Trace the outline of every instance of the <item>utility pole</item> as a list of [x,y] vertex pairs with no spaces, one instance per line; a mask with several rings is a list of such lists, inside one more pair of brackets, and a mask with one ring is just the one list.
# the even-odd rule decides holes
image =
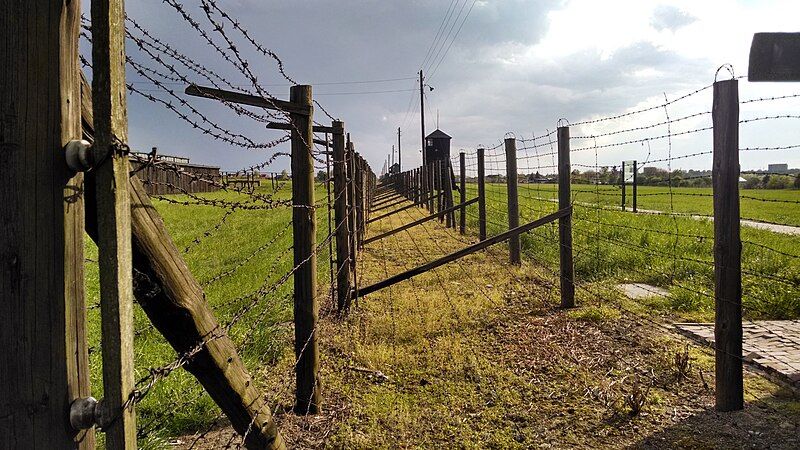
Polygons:
[[421,139],[422,149],[423,165],[427,163],[425,140],[424,98],[424,81],[423,72],[424,71],[420,70],[419,75],[420,98],[421,128]]
[[401,141],[400,136],[401,138],[401,130],[399,126],[397,131],[398,141],[397,148],[398,154],[397,161],[399,170],[398,173],[403,171],[402,170],[401,147],[400,143]]

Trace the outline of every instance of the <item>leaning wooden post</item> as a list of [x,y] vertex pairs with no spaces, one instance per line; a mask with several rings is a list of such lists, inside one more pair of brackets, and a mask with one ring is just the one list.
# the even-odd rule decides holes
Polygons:
[[[466,201],[466,176],[465,153],[462,151],[459,156],[460,168],[460,201],[459,203],[463,205]],[[466,233],[466,206],[462,206],[460,209],[459,220],[459,230],[462,235]]]
[[81,2],[33,2],[29,0],[9,0],[0,2],[0,109],[0,165],[3,170],[0,187],[0,316],[4,319],[0,332],[0,448],[95,449],[94,430],[75,430],[70,426],[69,413],[71,402],[90,395],[84,288],[84,218],[83,175],[68,169],[63,149],[70,141],[81,139],[80,98],[80,80],[77,65]]
[[106,435],[106,445],[110,450],[136,448],[136,425],[133,402],[128,402],[135,389],[133,339],[133,299],[130,195],[128,191],[129,163],[126,145],[128,137],[126,91],[125,82],[125,14],[122,0],[93,0],[91,4],[93,77],[92,84],[94,131],[93,160],[97,162],[94,172],[97,214],[103,369],[103,408],[115,418],[110,424],[102,424]]
[[337,304],[340,315],[346,313],[350,305],[350,293],[351,289],[350,280],[350,250],[347,205],[347,193],[348,189],[347,180],[346,157],[344,135],[344,123],[340,121],[333,121],[332,125],[333,131],[333,159],[334,205],[337,266]]
[[[506,156],[507,200],[509,229],[513,229],[519,227],[518,181],[517,176],[516,138],[506,138],[504,141]],[[515,235],[509,239],[509,260],[511,264],[521,264],[521,244],[519,235]]]
[[[574,275],[571,220],[572,213],[559,219],[560,267],[561,307],[566,308],[571,308],[575,306],[574,295]],[[571,185],[570,140],[569,127],[559,127],[557,131],[558,147],[558,155],[559,209],[571,208]]]
[[479,202],[478,200],[479,226],[479,239],[482,241],[487,239],[487,229],[486,206],[485,179],[485,163],[484,158],[485,148],[477,148],[478,194]]
[[712,172],[715,240],[714,245],[715,277],[715,360],[716,376],[715,381],[716,409],[720,411],[743,410],[742,322],[741,254],[742,246],[740,236],[740,206],[738,182],[740,174],[739,157],[739,117],[738,80],[728,80],[714,83],[712,116],[713,126],[713,168]]
[[[246,437],[244,444],[247,449],[285,449],[286,445],[279,433],[263,395],[257,390],[225,330],[216,319],[199,284],[192,275],[138,177],[134,176],[128,179],[131,206],[133,249],[133,265],[135,276],[134,294],[138,303],[156,328],[165,338],[177,354],[192,352],[193,356],[186,361],[184,368],[196,377],[208,394],[227,416],[237,433]],[[86,217],[85,232],[98,243],[97,214],[94,189],[86,188]],[[90,88],[88,84],[81,89],[81,113],[85,138],[94,135]],[[87,183],[93,182],[93,171],[86,177]],[[90,422],[80,426],[92,426]]]
[[[292,198],[293,208],[292,213],[294,244],[293,242],[294,265],[297,269],[294,274],[294,310],[296,371],[296,390],[294,410],[296,414],[318,414],[321,402],[321,386],[319,382],[319,357],[316,330],[318,318],[318,307],[316,299],[317,264],[316,257],[316,221],[314,193],[313,126],[313,112],[308,115],[290,113],[292,123],[291,140]],[[312,108],[312,87],[308,85],[301,85],[290,88],[290,102]]]

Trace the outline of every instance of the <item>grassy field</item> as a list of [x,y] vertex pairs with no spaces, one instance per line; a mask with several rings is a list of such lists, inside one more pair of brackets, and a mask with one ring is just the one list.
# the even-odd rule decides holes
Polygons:
[[[613,205],[620,199],[583,191],[592,187],[576,184],[573,230],[576,276],[579,283],[604,281],[609,283],[642,282],[670,289],[671,295],[652,304],[656,308],[664,308],[680,313],[685,320],[710,321],[713,317],[713,225],[710,221],[659,215],[637,214],[596,207],[591,205]],[[785,235],[742,226],[743,252],[743,301],[745,318],[791,319],[800,317],[800,240],[797,236]],[[557,229],[552,225],[522,236],[523,251],[531,258],[553,268],[558,268],[558,250]],[[523,223],[556,210],[556,203],[546,200],[557,195],[552,185],[520,185],[520,209]],[[490,236],[507,229],[506,189],[504,184],[489,184],[487,188],[487,205]],[[711,197],[674,196],[674,209],[664,208],[664,204],[640,202],[640,208],[690,213],[708,214],[711,210]],[[751,206],[749,213],[769,222],[785,222],[787,217],[800,217],[800,206],[780,203],[759,202],[760,209]],[[742,191],[763,198],[785,199],[790,195],[800,196],[800,191]],[[469,228],[477,228],[477,204],[468,209]],[[468,185],[468,198],[477,195],[475,185]],[[689,188],[675,188],[692,194],[702,190]],[[747,203],[743,202],[743,217],[748,211]],[[641,199],[662,198],[645,196]],[[663,188],[651,188],[663,192]]]
[[[504,412],[510,408],[528,408],[527,399],[514,394],[526,383],[525,378],[500,366],[514,362],[490,355],[493,344],[482,339],[487,326],[496,327],[505,312],[495,306],[511,300],[558,303],[546,280],[557,264],[557,229],[547,226],[522,237],[527,266],[513,274],[499,262],[504,259],[504,246],[469,261],[470,271],[457,264],[371,297],[378,300],[361,304],[351,320],[342,324],[325,320],[323,376],[330,381],[326,401],[333,403],[325,425],[293,422],[292,416],[282,412],[291,402],[293,352],[291,348],[291,279],[271,292],[253,297],[252,293],[274,284],[292,267],[290,209],[238,211],[228,215],[225,209],[193,204],[187,206],[153,200],[222,324],[254,300],[257,306],[232,328],[231,335],[256,383],[267,393],[291,439],[301,447],[320,445],[302,440],[314,435],[315,427],[325,427],[333,446],[344,448],[392,447],[396,438],[414,448],[447,443],[466,446],[475,439],[492,441],[498,447],[522,447],[537,435],[531,428],[520,434]],[[609,286],[622,281],[646,282],[671,289],[670,298],[627,305],[642,314],[668,314],[679,319],[707,321],[713,318],[712,224],[702,220],[626,213],[576,204],[574,228],[576,276],[581,287],[578,294],[583,305],[597,304],[591,293],[601,288],[605,295],[616,296]],[[743,227],[745,315],[749,318],[800,318],[800,271],[798,238]],[[179,370],[157,384],[137,408],[142,448],[171,448],[170,439],[215,428],[219,410],[187,371]],[[362,265],[363,283],[375,281],[422,261],[417,253],[431,255],[452,250],[465,243],[424,228],[415,242],[406,231],[403,251],[385,259],[387,248],[369,248]],[[177,356],[137,306],[135,347],[137,380],[147,376],[149,368],[169,363]],[[556,210],[553,187],[524,185],[520,191],[523,222]],[[93,396],[102,397],[99,308],[89,310]],[[488,186],[490,235],[507,228],[504,184]],[[91,305],[98,303],[97,250],[90,241],[87,245],[87,301]],[[777,210],[750,210],[766,221],[785,222],[799,213],[777,202],[758,204]],[[605,321],[620,314],[600,304],[558,320]],[[674,211],[707,214],[707,197],[675,196]],[[321,291],[328,287],[328,253],[325,245],[318,258]],[[614,205],[618,198],[578,192],[576,201]],[[318,209],[318,243],[327,236],[327,209]],[[380,370],[391,371],[389,385],[354,369]],[[204,197],[229,201],[247,201],[247,196],[230,193],[212,193]],[[468,225],[473,240],[477,227],[477,205],[469,208]],[[482,379],[498,387],[490,394],[474,390]],[[657,196],[642,196],[640,208],[663,209],[658,203],[646,203]],[[593,379],[595,368],[584,368],[574,374]],[[467,432],[460,423],[465,414],[476,430]],[[440,293],[443,282],[454,290],[454,299]],[[758,196],[798,194],[794,192],[759,191]],[[291,188],[287,183],[276,197],[289,198]],[[173,200],[193,202],[184,196],[169,196]],[[395,222],[374,225],[372,233]],[[462,289],[468,282],[485,288]],[[453,410],[453,421],[440,421]],[[488,400],[494,403],[487,411],[481,406]],[[317,199],[324,199],[324,189],[318,188]],[[553,414],[564,405],[551,404]],[[661,397],[674,398],[669,392],[660,392]],[[576,191],[592,187],[575,185]],[[463,355],[450,362],[450,355]]]
[[[257,383],[265,383],[267,377],[277,376],[288,385],[293,378],[290,373],[276,374],[272,372],[280,358],[293,357],[290,323],[292,316],[292,278],[266,294],[251,295],[262,288],[273,286],[293,267],[291,209],[287,207],[270,210],[238,210],[226,216],[226,209],[194,204],[186,206],[155,199],[154,203],[178,248],[182,252],[193,274],[203,287],[208,301],[221,323],[227,324],[237,311],[255,302],[255,307],[233,326],[230,334],[244,361]],[[140,440],[140,448],[168,448],[167,437],[190,433],[209,427],[220,411],[189,373],[179,369],[157,384],[138,406],[138,427],[146,436]],[[150,322],[138,305],[135,310],[135,351],[136,381],[146,376],[150,367],[158,367],[173,361],[177,355]],[[100,312],[97,307],[89,310],[90,361],[93,396],[102,398],[102,358],[100,348]],[[92,305],[99,303],[97,260],[97,247],[87,237],[87,304]],[[329,267],[327,246],[323,246],[318,257],[318,274],[322,291],[328,286]],[[248,201],[249,197],[243,194],[219,192],[202,195],[207,198],[228,201]],[[318,208],[318,243],[327,237],[327,207]],[[291,197],[291,185],[287,182],[275,197],[287,199]],[[172,200],[194,202],[185,196],[168,196]],[[319,186],[315,198],[324,200],[325,190]],[[272,188],[264,186],[257,191],[263,194],[272,193]]]
[[[800,226],[800,191],[796,189],[768,190],[764,189],[740,189],[741,217],[745,219],[796,226]],[[713,215],[712,188],[702,188],[647,186],[638,186],[637,207],[641,209],[688,214]],[[616,207],[621,207],[621,190],[619,186],[576,184],[572,186],[573,199],[577,202],[592,203]],[[557,199],[557,186],[552,184],[520,184],[519,189],[521,198]],[[629,211],[632,207],[632,186],[626,186],[626,207]]]

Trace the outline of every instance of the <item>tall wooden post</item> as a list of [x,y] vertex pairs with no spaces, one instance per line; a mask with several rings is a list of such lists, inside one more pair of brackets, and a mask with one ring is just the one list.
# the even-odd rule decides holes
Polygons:
[[[561,307],[566,308],[571,308],[575,306],[574,295],[574,275],[571,220],[572,214],[559,219],[560,267]],[[557,131],[558,147],[558,155],[559,209],[569,208],[571,204],[571,183],[570,144],[569,127],[559,127]]]
[[429,195],[427,185],[428,187],[427,179],[428,181],[427,170],[427,165],[422,165],[420,170],[421,174],[420,179],[420,186],[421,188],[420,193],[419,206],[423,208],[427,208],[426,198]]
[[357,237],[356,188],[356,178],[355,155],[353,143],[350,141],[348,133],[346,146],[347,154],[348,188],[348,223],[350,243],[351,269],[353,276],[353,284],[357,286],[356,265],[358,249],[356,235]]
[[84,290],[84,218],[83,175],[71,172],[66,165],[63,148],[69,141],[81,138],[78,38],[80,21],[80,2],[9,0],[0,3],[0,165],[3,169],[0,188],[0,316],[3,320],[0,338],[0,448],[94,449],[94,430],[77,431],[71,428],[68,413],[72,401],[90,395]]
[[94,172],[97,214],[103,369],[103,406],[116,420],[105,426],[107,448],[112,449],[136,449],[136,426],[133,405],[125,406],[134,390],[132,250],[130,197],[128,190],[129,164],[127,152],[123,146],[128,141],[127,110],[125,76],[125,16],[123,0],[93,0],[91,4],[93,77],[92,84],[94,131],[93,159],[97,162]]
[[713,168],[712,172],[714,216],[715,308],[716,409],[720,411],[733,411],[743,409],[743,398],[741,272],[740,206],[738,182],[740,174],[739,157],[739,117],[738,80],[714,82],[712,115],[713,127]]
[[[450,209],[453,205],[453,198],[452,185],[453,181],[451,177],[450,162],[449,158],[443,161],[444,171],[444,175],[443,179],[445,196],[445,209]],[[446,216],[446,226],[450,229],[455,227],[454,215],[452,211],[449,211]]]
[[[513,229],[519,226],[518,182],[517,177],[516,138],[506,138],[504,141],[506,156],[507,199],[508,219],[509,229]],[[509,261],[513,264],[521,264],[521,244],[519,235],[514,235],[509,240]]]
[[[316,221],[314,191],[313,128],[313,116],[293,113],[289,115],[292,122],[291,143],[292,194],[293,212],[292,216],[294,239],[293,251],[296,270],[294,274],[294,308],[296,371],[296,390],[294,410],[296,414],[317,414],[321,404],[321,387],[318,376],[319,372],[318,345],[316,331],[318,316],[318,307],[316,297],[317,266],[316,255]],[[312,87],[308,85],[301,85],[290,88],[290,102],[313,108]]]
[[485,148],[477,148],[478,192],[479,234],[479,239],[482,241],[487,239],[487,229],[486,206],[485,175],[485,162],[484,158]]
[[435,200],[433,196],[435,191],[435,166],[432,162],[428,162],[428,190],[429,188],[428,197],[428,207],[431,214],[435,213]]
[[[434,185],[436,189],[436,212],[441,213],[443,209],[443,194],[442,196],[443,188],[443,171],[442,169],[443,165],[441,160],[436,160],[438,161],[434,161],[435,173],[435,178]],[[444,223],[444,215],[439,215],[439,219],[440,223]]]
[[634,160],[632,163],[633,174],[632,183],[632,209],[634,213],[638,212],[637,207],[637,199],[638,197],[637,192],[637,173],[638,169],[637,165],[637,161]]
[[[461,151],[459,156],[460,168],[460,201],[459,203],[463,205],[466,201],[466,176],[465,153]],[[466,230],[466,206],[462,206],[460,209],[459,220],[459,228],[461,235],[465,234]]]
[[340,314],[346,313],[350,305],[350,257],[349,232],[347,216],[347,196],[348,192],[344,130],[344,123],[340,121],[333,121],[332,125],[333,131],[333,170],[334,192],[334,203],[337,267],[336,271],[337,289],[337,303]]
[[357,226],[356,230],[357,234],[357,242],[360,249],[363,241],[365,223],[364,212],[364,192],[365,194],[364,185],[364,167],[363,160],[360,155],[356,152],[356,162],[355,166],[356,170],[356,204]]

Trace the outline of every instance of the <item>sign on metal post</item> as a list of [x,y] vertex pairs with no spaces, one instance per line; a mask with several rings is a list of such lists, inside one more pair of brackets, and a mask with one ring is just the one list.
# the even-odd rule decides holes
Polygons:
[[627,161],[623,161],[623,176],[624,184],[632,184],[634,180],[634,166],[636,161],[632,160]]

